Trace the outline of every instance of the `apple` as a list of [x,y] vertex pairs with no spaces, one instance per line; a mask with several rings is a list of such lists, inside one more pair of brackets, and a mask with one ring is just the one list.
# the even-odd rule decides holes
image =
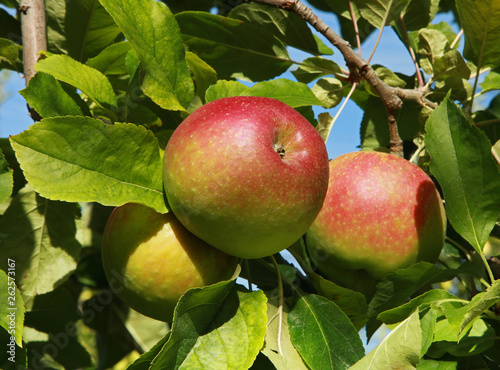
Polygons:
[[172,213],[162,214],[144,205],[129,203],[114,209],[108,220],[103,234],[102,249],[102,257],[105,273],[111,287],[120,298],[133,309],[145,315],[162,321],[171,322],[175,306],[180,297],[190,288],[201,287],[219,282],[230,278],[236,269],[237,258],[228,255],[208,245],[185,229]]
[[290,246],[304,234],[320,210],[328,187],[328,156],[325,144],[317,131],[306,119],[290,106],[271,98],[242,96],[225,98],[213,101],[197,109],[183,121],[173,133],[166,147],[164,158],[164,186],[169,205],[176,216],[187,229],[209,244],[233,256],[250,259],[270,256]]
[[361,151],[342,155],[330,162],[329,186],[322,210],[306,234],[306,246],[311,259],[321,273],[331,280],[358,289],[370,279],[377,280],[396,269],[408,266],[418,261],[436,262],[444,244],[446,225],[446,218],[441,198],[431,178],[419,167],[404,159],[386,153]]

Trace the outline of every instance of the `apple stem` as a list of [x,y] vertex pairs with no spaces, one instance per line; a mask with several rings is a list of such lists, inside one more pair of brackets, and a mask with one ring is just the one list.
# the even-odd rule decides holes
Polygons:
[[270,256],[275,267],[276,272],[278,281],[278,290],[279,298],[278,313],[279,317],[278,332],[278,351],[280,355],[283,355],[281,344],[282,325],[283,317],[283,304],[284,300],[283,283],[280,269],[278,264],[274,256]]

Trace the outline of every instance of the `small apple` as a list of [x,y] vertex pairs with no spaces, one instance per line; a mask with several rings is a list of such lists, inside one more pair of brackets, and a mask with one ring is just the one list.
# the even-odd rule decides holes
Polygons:
[[206,286],[230,278],[235,270],[238,259],[228,255],[208,245],[185,229],[172,213],[161,214],[144,205],[129,203],[114,209],[107,222],[103,236],[102,260],[106,275],[111,287],[122,300],[135,310],[147,316],[163,321],[171,322],[175,305],[183,293],[191,288]]
[[328,157],[325,144],[317,131],[304,117],[291,107],[275,99],[260,97],[230,97],[213,101],[199,108],[184,120],[173,133],[166,147],[164,158],[164,185],[169,205],[176,216],[187,229],[209,244],[231,255],[244,258],[259,258],[272,255],[290,246],[303,235],[312,223],[321,208],[328,186]]
[[306,245],[311,258],[321,272],[334,282],[351,283],[356,288],[369,278],[377,280],[388,273],[419,261],[435,262],[443,248],[446,225],[446,218],[441,198],[432,180],[422,169],[406,160],[386,153],[361,151],[340,156],[330,162],[330,174],[328,191],[322,210],[306,234]]

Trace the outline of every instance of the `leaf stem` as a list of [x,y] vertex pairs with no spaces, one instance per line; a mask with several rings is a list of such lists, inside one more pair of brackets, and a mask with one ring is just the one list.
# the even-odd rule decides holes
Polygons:
[[350,13],[353,24],[354,30],[355,30],[356,40],[358,51],[358,55],[361,56],[362,54],[361,43],[359,35],[359,31],[354,11],[353,5],[351,0],[348,1],[349,9]]
[[283,304],[284,300],[283,283],[281,273],[279,266],[274,256],[270,256],[271,259],[275,267],[278,281],[278,289],[279,299],[278,312],[279,316],[278,333],[278,350],[280,355],[283,355],[281,344],[282,325],[283,313]]
[[367,58],[368,63],[370,63],[372,58],[381,39],[382,34],[385,26],[386,25],[389,13],[392,6],[393,0],[391,0],[388,5],[387,10],[384,16],[384,18],[380,27],[376,42],[368,59]]
[[418,82],[420,88],[423,89],[424,85],[425,85],[423,79],[414,51],[411,45],[406,27],[403,16],[401,14],[400,16],[400,20],[402,27],[406,43],[407,43],[409,53],[415,66],[416,74]]

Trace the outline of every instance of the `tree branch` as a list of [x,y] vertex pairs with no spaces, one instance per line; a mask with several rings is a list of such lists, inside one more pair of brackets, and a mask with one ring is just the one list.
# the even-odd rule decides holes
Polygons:
[[[35,71],[34,67],[39,59],[39,51],[47,51],[46,25],[45,14],[45,5],[44,0],[21,0],[19,9],[21,13],[22,41],[23,43],[23,61],[25,84],[27,86],[31,78],[35,75]],[[39,121],[40,117],[31,107],[28,107],[32,118]]]
[[398,133],[395,112],[402,107],[403,100],[411,100],[435,109],[435,103],[431,102],[425,98],[425,93],[419,90],[395,88],[388,85],[378,77],[368,62],[359,55],[351,48],[350,44],[334,32],[327,24],[314,14],[312,10],[298,0],[246,0],[264,4],[286,10],[293,11],[320,33],[326,37],[343,55],[350,72],[350,78],[352,82],[357,82],[363,78],[378,94],[382,100],[386,108],[389,119],[389,129],[391,137],[391,153],[398,156],[403,156],[403,148],[402,141]]

